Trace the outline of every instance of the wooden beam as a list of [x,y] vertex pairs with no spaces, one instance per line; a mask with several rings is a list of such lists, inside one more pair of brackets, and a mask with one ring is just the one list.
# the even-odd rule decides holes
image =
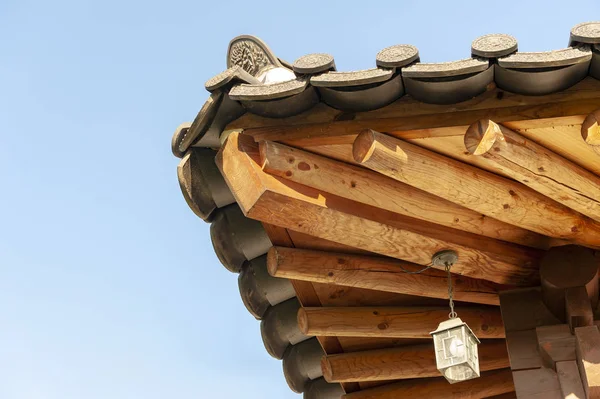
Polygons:
[[598,293],[599,289],[598,274],[600,259],[596,258],[593,251],[587,248],[572,245],[550,248],[543,257],[540,264],[540,271],[542,295],[543,301],[551,312],[562,321],[566,321],[565,306],[565,289],[585,286],[593,309],[598,305]]
[[[279,247],[272,247],[269,252],[267,258],[267,265],[269,272],[272,276],[285,278],[369,289],[374,290],[419,296],[447,299],[447,287],[446,274],[440,270],[430,269],[419,274],[410,274],[403,271],[417,271],[423,267],[398,260],[373,256],[354,255],[338,253],[295,249]],[[484,280],[477,280],[462,276],[453,279],[454,285],[454,299],[460,301],[491,305],[499,305],[497,290],[503,287]]]
[[582,125],[581,131],[582,137],[587,144],[591,146],[600,154],[600,127],[599,123],[600,119],[600,108],[587,116]]
[[530,330],[516,331],[510,331],[506,332],[506,342],[510,363],[511,370],[516,371],[526,369],[539,368],[543,366],[543,361],[539,351],[537,337],[535,328]]
[[[312,308],[301,308],[298,313],[298,322],[300,329],[304,334],[312,336],[342,336],[365,337],[411,338],[431,339],[430,332],[436,329],[440,321],[448,316],[448,307],[314,307]],[[481,339],[498,338],[506,338],[499,308],[489,307],[462,307],[458,306],[457,310],[462,320],[467,323],[476,336]]]
[[511,372],[508,368],[481,373],[481,377],[456,384],[449,384],[447,380],[441,377],[432,379],[418,379],[399,382],[375,388],[368,389],[342,396],[342,399],[387,399],[410,398],[445,399],[450,397],[454,399],[469,399],[480,398],[499,395],[515,391]]
[[447,199],[473,210],[505,222],[552,237],[567,239],[585,245],[600,246],[600,224],[546,197],[519,183],[443,156],[389,136],[370,130],[364,130],[355,140],[353,150],[354,159],[362,165],[394,179]]
[[589,298],[585,287],[583,286],[566,289],[565,297],[567,321],[572,332],[578,327],[593,326],[593,312]]
[[513,379],[517,396],[518,398],[539,399],[565,399],[562,394],[557,374],[552,369],[542,368],[535,368],[537,369],[514,371],[513,374]]
[[537,261],[542,254],[537,250],[499,241],[488,242],[482,247],[480,240],[467,242],[461,237],[447,237],[438,231],[415,231],[414,219],[402,219],[390,213],[350,201],[304,186],[282,180],[264,173],[259,164],[258,147],[250,137],[233,132],[217,155],[217,163],[237,201],[247,217],[316,236],[325,239],[388,256],[424,265],[430,264],[432,256],[438,251],[450,248],[458,252],[459,262],[452,267],[454,272],[476,278],[488,279],[502,284],[529,285],[537,281]]
[[556,363],[556,370],[561,389],[562,394],[565,399],[582,399],[586,397],[584,389],[576,361],[572,360],[573,361],[562,361]]
[[586,398],[600,398],[600,332],[596,326],[590,326],[586,327],[580,327],[575,329],[577,356],[579,370],[586,394]]
[[471,124],[464,137],[465,148],[472,154],[484,158],[491,168],[572,209],[595,220],[600,222],[600,177],[565,159],[559,155],[505,127],[499,125],[488,119]]
[[492,238],[534,247],[547,249],[549,245],[548,237],[484,216],[467,208],[373,172],[274,142],[260,142],[261,163],[265,172],[351,200],[386,210],[401,215]]
[[500,302],[504,325],[507,333],[511,331],[520,331],[532,329],[541,326],[556,324],[561,324],[561,321],[554,316],[547,308],[542,301],[541,291],[539,287],[527,288],[511,290],[500,292]]
[[[330,382],[361,381],[371,381],[436,377],[441,373],[436,369],[435,353],[432,344],[424,344],[411,346],[333,355],[323,357],[321,364],[325,379]],[[490,340],[479,345],[480,371],[487,371],[505,368],[509,366],[509,362],[506,347],[504,340]]]
[[560,325],[542,326],[536,328],[537,341],[540,353],[547,367],[555,369],[559,362],[572,361],[576,360],[575,338],[572,334],[569,325],[565,324],[558,324]]

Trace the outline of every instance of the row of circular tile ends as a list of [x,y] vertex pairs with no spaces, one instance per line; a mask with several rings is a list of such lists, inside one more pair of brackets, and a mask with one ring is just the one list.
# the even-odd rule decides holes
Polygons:
[[228,69],[207,81],[205,86],[212,94],[185,136],[174,137],[173,150],[178,157],[202,137],[202,146],[215,148],[220,146],[219,135],[227,124],[247,112],[271,118],[284,118],[302,113],[321,101],[332,107],[345,112],[362,112],[381,108],[395,101],[406,94],[424,103],[441,104],[452,104],[465,101],[483,93],[494,83],[499,89],[523,95],[544,95],[565,90],[588,76],[600,79],[600,22],[590,22],[577,25],[571,31],[569,48],[545,52],[518,52],[517,39],[507,34],[491,34],[477,38],[471,45],[472,58],[442,63],[420,63],[418,49],[411,45],[396,45],[381,50],[376,57],[376,68],[349,72],[336,71],[334,58],[328,54],[311,54],[301,57],[291,64],[277,58],[264,42],[254,36],[239,36],[230,42],[227,60]]

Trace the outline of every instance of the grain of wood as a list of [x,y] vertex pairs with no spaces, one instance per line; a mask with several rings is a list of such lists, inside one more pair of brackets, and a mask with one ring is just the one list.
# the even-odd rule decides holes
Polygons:
[[557,154],[515,132],[488,119],[484,119],[472,124],[467,131],[464,137],[465,146],[471,154],[484,158],[493,170],[498,170],[503,174],[562,204],[595,220],[600,222],[600,177],[569,161]]
[[509,393],[514,391],[514,386],[512,378],[512,372],[508,369],[501,369],[482,373],[481,377],[479,378],[451,385],[443,378],[427,378],[408,381],[403,381],[342,396],[343,399],[387,399],[410,398],[420,397],[430,399],[446,399],[450,397],[454,399],[477,399]]
[[354,143],[353,151],[354,159],[365,167],[402,182],[444,198],[473,210],[505,222],[552,237],[571,240],[584,245],[600,246],[600,224],[570,209],[519,183],[501,177],[429,151],[406,142],[371,130],[365,130],[359,135]]
[[[436,329],[440,321],[448,317],[448,307],[423,307],[411,306],[409,307],[305,307],[300,309],[298,313],[298,325],[304,334],[312,336],[343,336],[366,337],[411,338],[431,339],[430,332]],[[500,310],[496,307],[464,307],[458,306],[457,310],[462,320],[467,323],[475,335],[480,339],[505,338],[504,330]]]
[[471,233],[533,247],[546,249],[550,246],[548,237],[490,218],[447,200],[373,172],[274,142],[260,142],[261,163],[264,171],[270,174],[322,190],[341,197],[410,217]]
[[446,237],[436,229],[414,227],[414,219],[405,220],[385,211],[375,209],[291,182],[284,182],[263,172],[259,164],[258,147],[250,137],[233,132],[217,155],[217,163],[237,201],[247,217],[380,254],[428,266],[431,261],[431,257],[440,250],[451,248],[459,254],[459,262],[452,267],[458,273],[475,278],[487,279],[503,284],[529,285],[537,281],[537,264],[542,252],[497,240],[481,248],[479,240],[468,241],[461,237]]
[[[361,381],[370,381],[436,377],[441,374],[436,367],[435,354],[432,344],[419,345],[396,348],[340,354],[323,357],[321,364],[325,379],[330,382]],[[488,371],[506,368],[509,364],[508,357],[504,340],[489,340],[482,343],[479,348],[480,371]]]
[[[423,267],[398,260],[378,257],[274,247],[269,252],[267,258],[267,265],[270,274],[277,277],[354,287],[390,292],[435,298],[447,299],[447,278],[445,273],[434,269],[430,269],[420,274],[407,274],[404,270],[417,271]],[[484,280],[477,280],[462,276],[453,278],[454,288],[454,298],[459,301],[493,305],[499,305],[497,289],[507,288]]]

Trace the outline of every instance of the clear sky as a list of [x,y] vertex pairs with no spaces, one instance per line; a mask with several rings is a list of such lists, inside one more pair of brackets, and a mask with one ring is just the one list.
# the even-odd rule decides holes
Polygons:
[[215,258],[206,225],[189,210],[179,190],[176,175],[177,160],[170,152],[170,137],[178,124],[192,120],[208,96],[203,82],[226,68],[225,59],[228,41],[238,34],[254,34],[266,41],[278,56],[291,62],[309,52],[333,53],[339,71],[374,67],[376,52],[389,45],[407,43],[418,46],[423,62],[449,61],[469,57],[471,40],[486,33],[509,33],[518,38],[521,51],[541,51],[566,47],[570,28],[577,23],[600,18],[599,0],[557,1],[329,1],[129,1],[1,0],[0,13],[0,399],[298,398],[286,386],[280,362],[269,357],[262,345],[258,322],[246,311],[238,295],[237,276],[225,270]]

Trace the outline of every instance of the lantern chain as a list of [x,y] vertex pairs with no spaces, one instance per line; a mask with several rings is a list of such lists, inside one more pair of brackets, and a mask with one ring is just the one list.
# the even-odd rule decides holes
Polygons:
[[449,318],[452,319],[457,317],[457,314],[454,310],[453,293],[454,292],[453,287],[451,274],[450,269],[452,265],[446,261],[445,266],[445,270],[447,271],[448,277],[448,289],[449,303],[450,309]]

